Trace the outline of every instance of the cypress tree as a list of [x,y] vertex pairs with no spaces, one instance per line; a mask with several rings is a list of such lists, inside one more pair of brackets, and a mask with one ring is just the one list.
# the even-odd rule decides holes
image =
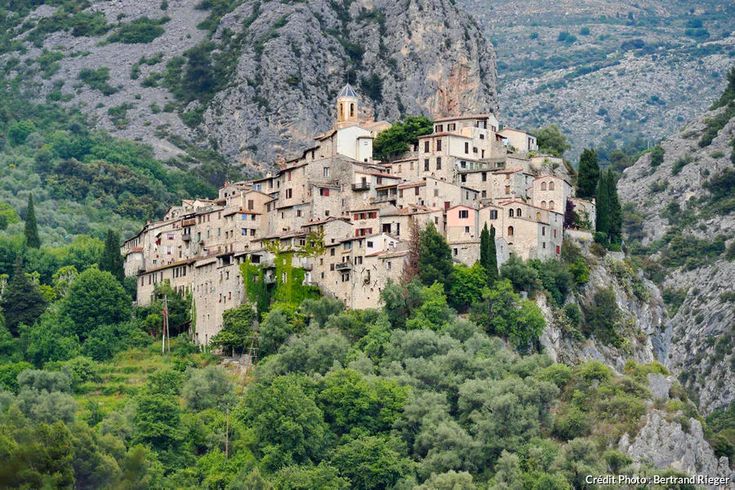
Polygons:
[[606,179],[608,203],[609,218],[608,223],[609,228],[608,233],[611,243],[620,243],[622,236],[622,207],[617,192],[615,175],[612,170],[608,170]]
[[23,269],[20,257],[16,259],[14,272],[3,296],[2,307],[7,327],[13,335],[18,335],[18,329],[19,325],[24,324],[29,326],[33,324],[43,312],[46,307],[46,301],[37,286],[28,278]]
[[610,230],[610,204],[609,187],[606,174],[602,174],[598,182],[596,197],[596,232],[608,235]]
[[595,196],[597,186],[601,176],[596,153],[594,149],[584,149],[580,157],[579,164],[577,182],[577,196],[584,198],[591,198]]
[[120,239],[119,234],[112,230],[108,230],[106,237],[104,248],[99,265],[101,270],[110,272],[111,274],[121,282],[124,280],[124,260],[120,252],[119,247]]
[[443,283],[446,292],[449,289],[453,270],[453,264],[451,255],[451,251],[445,239],[436,229],[433,223],[430,222],[420,234],[419,245],[419,267],[418,274],[420,281],[424,284],[429,286],[436,282]]
[[487,276],[487,282],[489,286],[493,284],[498,277],[497,260],[495,242],[495,228],[491,227],[489,232],[486,223],[481,233],[480,256],[480,263],[485,271]]
[[29,195],[25,220],[25,241],[27,247],[34,248],[40,248],[41,243],[40,241],[35,213],[32,193]]

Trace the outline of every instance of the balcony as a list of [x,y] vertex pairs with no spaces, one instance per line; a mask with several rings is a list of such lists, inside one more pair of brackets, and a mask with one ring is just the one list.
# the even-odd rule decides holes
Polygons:
[[186,219],[182,220],[182,227],[194,226],[196,223],[196,219]]
[[352,263],[348,262],[341,262],[337,264],[336,263],[335,269],[338,271],[352,270]]
[[366,191],[370,189],[370,183],[368,182],[361,182],[359,183],[353,183],[352,186],[352,190],[355,191]]
[[183,233],[182,236],[182,240],[187,242],[191,240],[191,234],[189,233]]

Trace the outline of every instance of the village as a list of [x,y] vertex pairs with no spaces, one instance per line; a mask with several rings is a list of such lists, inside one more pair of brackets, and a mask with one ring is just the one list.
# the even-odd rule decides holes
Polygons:
[[[314,145],[281,165],[277,172],[249,181],[226,183],[219,191],[219,198],[186,200],[169,210],[161,221],[149,222],[138,234],[124,242],[125,275],[137,277],[137,303],[144,306],[153,301],[156,286],[166,281],[179,294],[191,294],[195,309],[193,334],[195,342],[206,345],[222,327],[223,312],[248,301],[240,266],[246,263],[264,268],[266,282],[287,281],[277,275],[274,261],[277,251],[305,251],[294,255],[294,266],[304,271],[303,282],[318,287],[322,294],[341,299],[348,308],[361,309],[379,307],[380,292],[389,281],[400,281],[409,251],[412,228],[422,229],[431,222],[446,239],[456,263],[473,264],[480,258],[480,234],[483,228],[494,229],[498,265],[512,257],[547,260],[559,258],[564,235],[581,224],[589,229],[595,221],[595,202],[575,197],[571,171],[562,159],[539,153],[535,136],[521,130],[501,126],[494,113],[434,118],[433,133],[419,137],[417,143],[397,159],[382,161],[373,160],[373,142],[379,133],[392,125],[362,116],[357,93],[347,84],[337,96],[335,127],[315,137]],[[570,212],[577,220],[570,225]]]

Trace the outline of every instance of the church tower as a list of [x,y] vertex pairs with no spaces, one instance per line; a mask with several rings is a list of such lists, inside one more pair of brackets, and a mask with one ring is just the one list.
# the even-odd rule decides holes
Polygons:
[[339,93],[337,99],[337,127],[343,127],[358,122],[358,98],[356,93],[350,84],[346,84]]

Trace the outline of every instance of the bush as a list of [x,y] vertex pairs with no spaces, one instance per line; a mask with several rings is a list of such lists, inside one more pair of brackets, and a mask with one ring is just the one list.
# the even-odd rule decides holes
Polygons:
[[108,97],[118,91],[108,83],[109,79],[109,67],[101,67],[94,70],[93,69],[85,68],[80,71],[78,77],[83,82],[92,89],[98,90]]
[[662,164],[664,160],[664,155],[665,153],[662,147],[657,145],[657,146],[653,147],[650,152],[651,156],[651,166],[655,168]]
[[618,332],[619,324],[622,318],[622,314],[617,304],[615,294],[611,288],[598,290],[595,294],[590,304],[583,306],[584,315],[585,321],[582,327],[582,331],[588,336],[594,335],[598,339],[603,342],[617,346],[621,346],[622,340]]
[[116,30],[108,39],[111,42],[116,42],[130,44],[145,44],[151,42],[163,34],[165,31],[161,25],[169,20],[166,17],[158,20],[153,20],[146,17],[141,17],[119,27]]
[[554,419],[553,434],[563,440],[570,440],[579,437],[583,437],[589,434],[591,430],[591,422],[589,416],[576,407],[572,406],[556,415]]
[[424,116],[411,116],[393,125],[388,129],[379,133],[375,140],[373,148],[375,158],[382,160],[390,160],[399,156],[410,149],[410,145],[418,143],[418,136],[429,134],[433,131],[433,122]]

